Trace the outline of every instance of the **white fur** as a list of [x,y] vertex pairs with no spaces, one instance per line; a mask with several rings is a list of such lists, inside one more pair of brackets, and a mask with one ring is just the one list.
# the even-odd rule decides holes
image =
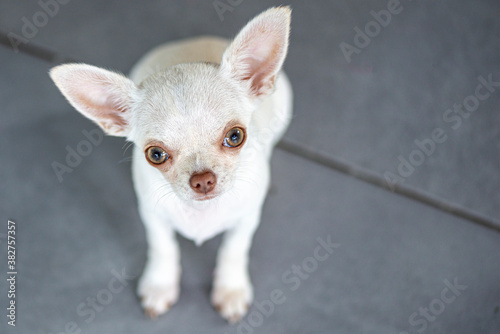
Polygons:
[[[248,255],[253,235],[260,221],[261,210],[270,182],[269,161],[273,147],[284,133],[291,118],[292,102],[291,87],[284,73],[279,73],[287,52],[290,15],[290,9],[283,7],[268,10],[251,21],[238,35],[232,43],[216,37],[204,37],[166,44],[153,50],[141,59],[131,72],[131,79],[88,65],[73,64],[56,67],[51,72],[52,77],[62,92],[76,109],[99,124],[108,134],[123,136],[134,143],[133,162],[133,176],[140,214],[145,227],[148,244],[148,261],[138,287],[143,306],[150,316],[156,316],[167,311],[178,299],[181,269],[179,248],[175,239],[175,231],[199,244],[227,230],[217,258],[211,302],[220,310],[222,316],[232,322],[237,321],[246,313],[254,295],[248,272]],[[210,200],[194,192],[189,185],[190,176],[210,169],[218,178]],[[172,158],[169,169],[156,168],[147,162],[144,152],[149,142],[162,143]],[[222,148],[221,140],[228,125],[234,123],[246,128],[246,141],[239,151]]]

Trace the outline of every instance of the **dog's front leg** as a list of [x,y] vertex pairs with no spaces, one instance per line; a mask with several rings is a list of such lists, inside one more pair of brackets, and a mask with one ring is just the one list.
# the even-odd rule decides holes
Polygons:
[[259,223],[260,217],[260,210],[255,210],[258,211],[242,219],[240,223],[230,230],[225,233],[223,241],[218,253],[214,277],[213,288],[211,298],[212,303],[222,316],[230,322],[234,323],[240,320],[246,313],[253,299],[253,290],[248,271],[248,257],[253,235]]
[[175,233],[169,223],[146,209],[140,209],[140,213],[145,226],[148,245],[148,259],[143,273],[139,281],[138,288],[138,294],[141,299],[141,302],[147,316],[154,318],[161,314],[166,312],[178,299],[180,287],[180,276],[181,272],[180,261],[180,253],[178,244],[175,238]]

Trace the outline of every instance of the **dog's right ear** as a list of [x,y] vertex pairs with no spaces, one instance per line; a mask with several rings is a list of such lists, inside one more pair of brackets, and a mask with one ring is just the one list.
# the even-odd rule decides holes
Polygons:
[[84,64],[65,64],[53,68],[50,72],[50,76],[62,93],[74,108],[84,115],[98,124],[107,134],[115,136],[126,136],[129,132],[129,124],[131,109],[133,98],[136,93],[137,89],[133,82],[124,76],[119,74],[96,67]]

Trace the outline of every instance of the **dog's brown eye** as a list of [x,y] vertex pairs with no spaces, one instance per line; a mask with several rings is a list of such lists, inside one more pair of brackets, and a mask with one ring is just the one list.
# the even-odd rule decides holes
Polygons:
[[165,150],[161,148],[156,146],[151,146],[153,147],[149,147],[146,151],[146,158],[153,164],[160,165],[158,164],[163,164],[169,157]]
[[237,147],[242,144],[242,143],[244,139],[244,132],[242,128],[236,127],[228,131],[224,139],[224,146],[232,148]]

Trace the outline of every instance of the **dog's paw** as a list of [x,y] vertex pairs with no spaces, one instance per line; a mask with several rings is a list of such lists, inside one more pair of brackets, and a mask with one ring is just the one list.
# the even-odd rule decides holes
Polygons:
[[253,290],[251,284],[249,284],[237,288],[222,286],[214,286],[211,297],[212,304],[222,316],[224,318],[229,322],[233,324],[239,322],[247,312],[253,298]]
[[143,284],[139,286],[138,294],[141,299],[141,304],[143,308],[146,315],[147,316],[152,319],[156,319],[160,315],[166,313],[170,308],[178,300],[179,294],[179,288],[177,284],[165,286],[157,285],[149,285]]

